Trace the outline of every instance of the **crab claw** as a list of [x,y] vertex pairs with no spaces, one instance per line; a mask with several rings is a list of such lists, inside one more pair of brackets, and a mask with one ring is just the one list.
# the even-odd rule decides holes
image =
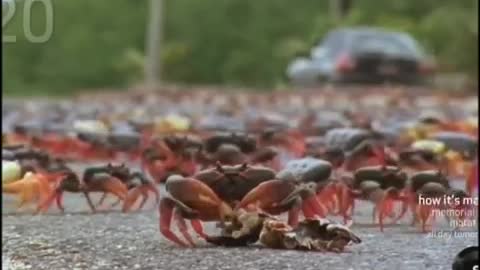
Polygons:
[[146,202],[148,198],[148,193],[149,191],[153,192],[155,196],[155,200],[157,205],[159,204],[160,200],[159,192],[158,191],[153,184],[149,183],[150,184],[144,184],[136,187],[131,190],[130,190],[125,199],[124,204],[122,208],[122,212],[128,212],[138,199],[140,195],[141,197],[142,195],[142,200],[140,204],[137,209],[137,210],[142,208]]
[[173,175],[168,178],[166,182],[166,189],[170,196],[160,200],[160,232],[169,240],[183,247],[189,246],[177,237],[170,229],[172,218],[175,217],[180,230],[186,239],[191,243],[183,218],[190,219],[193,228],[200,237],[206,238],[199,220],[210,221],[224,221],[232,214],[232,209],[217,196],[215,192],[202,182],[192,178],[185,178],[178,175]]
[[309,183],[297,185],[291,182],[283,180],[270,180],[259,185],[244,196],[242,200],[237,206],[237,208],[245,208],[251,210],[259,209],[270,214],[277,215],[284,212],[289,211],[288,224],[294,227],[298,222],[299,211],[301,210],[306,218],[311,218],[317,215],[323,218],[326,214],[326,208],[318,202],[316,195],[316,185],[313,183]]
[[243,208],[251,210],[261,209],[269,213],[279,214],[280,213],[286,211],[286,205],[281,205],[280,203],[291,194],[295,191],[295,185],[289,182],[280,180],[271,180],[260,184],[255,188],[248,192],[236,207],[238,209]]
[[288,211],[288,220],[289,224],[297,225],[299,217],[301,201],[297,198],[293,198],[289,201],[284,199],[289,198],[289,194],[295,191],[295,185],[290,182],[279,180],[273,180],[262,183],[245,195],[241,202],[237,205],[236,209],[244,208],[250,210],[260,210],[275,215]]

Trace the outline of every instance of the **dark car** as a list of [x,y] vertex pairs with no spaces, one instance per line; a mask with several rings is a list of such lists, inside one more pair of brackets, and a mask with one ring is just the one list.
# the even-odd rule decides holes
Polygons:
[[400,32],[392,32],[380,29],[359,27],[360,28],[342,28],[328,33],[321,44],[313,48],[310,58],[297,58],[288,66],[287,75],[293,83],[311,83],[324,81],[337,82],[370,82],[374,83],[381,82],[422,83],[427,81],[433,74],[435,66],[431,58],[425,54],[418,44],[410,35]]

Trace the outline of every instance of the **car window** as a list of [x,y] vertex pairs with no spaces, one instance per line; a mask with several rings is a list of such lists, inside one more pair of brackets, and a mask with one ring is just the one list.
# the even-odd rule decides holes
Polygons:
[[353,51],[358,52],[377,52],[394,55],[407,55],[416,57],[420,56],[420,52],[417,47],[414,41],[401,35],[379,34],[358,34],[353,38],[352,47]]
[[322,46],[326,51],[329,56],[336,56],[344,47],[345,39],[344,35],[340,32],[334,32],[330,34],[329,34],[325,40]]

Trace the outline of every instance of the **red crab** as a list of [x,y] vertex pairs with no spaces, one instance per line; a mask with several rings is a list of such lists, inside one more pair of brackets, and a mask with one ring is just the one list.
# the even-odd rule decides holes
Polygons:
[[164,182],[170,174],[179,174],[185,176],[191,176],[197,171],[197,163],[194,158],[195,156],[195,151],[201,148],[201,144],[195,140],[190,138],[185,137],[169,136],[171,137],[166,137],[162,140],[157,140],[153,142],[152,146],[147,148],[142,154],[142,166],[143,170],[148,172],[154,180],[158,183]]
[[67,157],[67,153],[71,152],[72,148],[71,146],[72,144],[69,138],[67,137],[51,133],[49,134],[45,134],[41,136],[32,136],[31,143],[33,147],[47,151],[50,154],[56,157]]
[[[304,158],[291,161],[287,163],[285,169],[278,173],[275,180],[265,182],[260,184],[247,194],[237,206],[236,208],[257,209],[270,214],[277,215],[288,211],[288,223],[292,226],[296,226],[301,211],[306,218],[311,218],[318,216],[323,218],[327,215],[328,209],[317,196],[317,193],[322,192],[329,185],[332,171],[332,165],[328,162],[324,160],[311,158]],[[327,191],[322,193],[328,197]]]
[[233,134],[217,134],[209,137],[204,143],[204,151],[200,152],[199,161],[206,167],[216,164],[216,162],[226,165],[236,165],[245,163],[252,164],[257,164],[266,166],[276,170],[280,168],[277,158],[276,160],[277,153],[276,149],[272,147],[268,147],[258,148],[255,140],[249,136],[232,133]]
[[218,164],[215,168],[207,169],[200,172],[191,177],[187,178],[176,175],[169,177],[166,182],[165,187],[168,195],[161,199],[159,208],[160,212],[160,232],[169,240],[183,246],[188,246],[173,233],[170,229],[170,224],[173,217],[175,217],[180,231],[192,247],[194,244],[188,232],[184,218],[190,219],[193,228],[200,237],[204,238],[208,237],[203,232],[201,221],[224,221],[231,212],[234,205],[243,198],[246,194],[260,183],[274,179],[275,173],[270,169],[263,167],[250,166],[246,164],[233,166],[223,165]]
[[[440,171],[432,171],[419,172],[411,176],[409,180],[409,196],[408,196],[410,208],[414,215],[413,224],[420,220],[422,232],[427,232],[427,223],[430,218],[434,220],[436,216],[433,210],[459,210],[460,215],[455,215],[455,218],[459,220],[464,220],[468,216],[465,214],[471,206],[465,202],[468,197],[467,193],[461,190],[451,188],[447,177]],[[437,201],[434,203],[426,202],[427,198],[428,200]],[[449,196],[451,197],[450,201],[444,199]],[[449,216],[445,215],[446,219],[449,220]],[[406,211],[402,211],[403,215]]]
[[384,143],[378,140],[369,130],[352,128],[335,128],[326,133],[324,140],[326,147],[325,151],[337,150],[341,152],[341,154],[336,153],[334,162],[335,166],[342,166],[347,171],[354,171],[359,168],[367,166],[382,165],[388,163],[393,163],[394,159],[384,146]]
[[[128,212],[141,196],[142,200],[137,209],[141,209],[145,204],[148,199],[149,192],[154,194],[156,203],[158,204],[160,199],[160,195],[157,189],[154,184],[145,177],[145,175],[140,172],[131,172],[129,168],[123,164],[117,165],[113,165],[109,163],[105,166],[99,168],[104,168],[107,173],[113,177],[120,180],[127,188],[129,191],[125,198],[124,203],[122,207],[122,212]],[[96,206],[97,207],[101,206],[105,199],[108,193],[105,191]],[[113,203],[111,206],[112,208],[122,201],[119,197],[117,202]]]
[[189,178],[174,176],[170,177],[166,183],[167,196],[160,201],[160,231],[168,239],[182,246],[188,246],[170,231],[171,218],[175,216],[181,232],[190,245],[194,244],[188,233],[184,218],[190,219],[193,227],[199,236],[205,238],[200,221],[225,221],[233,209],[244,208],[248,210],[260,209],[264,212],[275,215],[289,211],[289,222],[292,226],[297,224],[300,211],[307,217],[324,216],[326,211],[319,203],[315,195],[318,186],[324,184],[330,175],[331,167],[329,163],[321,160],[297,160],[299,161],[290,163],[289,168],[276,177],[274,171],[262,166],[250,166],[246,164],[231,166],[217,164],[215,168],[204,170]]
[[394,214],[394,205],[395,201],[399,201],[403,203],[403,208],[407,208],[408,203],[407,198],[404,194],[404,190],[406,186],[407,176],[400,168],[393,166],[370,166],[358,169],[354,174],[353,178],[349,184],[344,184],[340,194],[341,202],[340,212],[344,217],[345,221],[353,216],[356,199],[367,200],[374,203],[373,220],[375,222],[377,214],[381,232],[384,228],[384,221],[385,217],[389,217],[394,218],[392,222],[396,222],[403,214],[399,214],[395,219]]
[[301,158],[305,156],[306,150],[306,142],[305,137],[300,131],[296,130],[288,130],[284,131],[272,130],[268,130],[261,133],[258,139],[258,145],[261,147],[273,146],[282,148],[286,150],[292,154],[294,158]]
[[72,139],[71,144],[78,158],[83,161],[102,160],[111,160],[115,158],[115,152],[108,144],[107,138],[104,134],[88,133],[78,133],[76,138]]
[[95,167],[87,168],[84,172],[82,180],[81,181],[71,169],[66,168],[61,171],[65,174],[65,176],[45,201],[41,203],[37,209],[37,212],[46,212],[55,199],[58,208],[63,212],[64,210],[62,199],[65,191],[84,194],[93,213],[97,211],[91,200],[89,193],[94,192],[111,193],[120,199],[124,200],[128,191],[126,186],[117,178],[110,175],[108,169],[104,166],[102,167]]

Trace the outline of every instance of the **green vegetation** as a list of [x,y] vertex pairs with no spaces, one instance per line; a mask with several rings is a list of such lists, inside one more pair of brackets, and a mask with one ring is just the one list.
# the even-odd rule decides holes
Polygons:
[[[284,82],[284,73],[287,63],[298,54],[306,53],[333,26],[328,11],[328,1],[290,0],[261,1],[255,0],[165,0],[164,44],[162,54],[163,80],[195,84],[222,84],[264,87],[278,86]],[[142,79],[144,55],[145,32],[148,12],[148,1],[122,0],[89,0],[73,1],[53,0],[54,28],[52,38],[44,44],[35,44],[27,41],[23,28],[23,4],[18,0],[14,17],[4,28],[5,34],[17,36],[17,43],[3,43],[3,84],[4,94],[65,94],[84,89],[108,87],[125,87]],[[477,0],[421,0],[382,1],[374,0],[354,0],[351,11],[344,20],[344,25],[372,25],[407,31],[413,35],[433,54],[444,71],[462,72],[476,78],[478,71],[478,18]],[[32,32],[41,33],[45,27],[44,8],[41,4],[34,4],[32,12]]]

